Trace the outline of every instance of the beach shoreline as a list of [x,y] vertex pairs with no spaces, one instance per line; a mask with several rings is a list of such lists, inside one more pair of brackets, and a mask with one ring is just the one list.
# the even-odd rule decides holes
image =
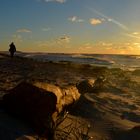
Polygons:
[[[112,68],[93,66],[86,64],[78,64],[67,62],[42,62],[27,58],[16,56],[12,59],[7,55],[0,54],[0,93],[1,97],[8,91],[12,89],[16,86],[23,81],[34,82],[40,82],[52,84],[61,88],[64,88],[70,86],[75,86],[83,81],[89,80],[91,81],[95,81],[99,78],[103,78],[104,81],[99,85],[96,85],[96,90],[92,91],[91,93],[87,93],[83,92],[83,94],[74,108],[71,108],[69,116],[76,119],[83,121],[86,123],[91,125],[91,130],[90,135],[98,140],[101,140],[104,136],[108,140],[112,138],[114,140],[111,135],[111,131],[117,129],[125,131],[131,129],[135,126],[140,125],[140,111],[139,113],[140,106],[139,99],[140,93],[139,95],[140,79],[140,71],[125,71],[118,68]],[[65,120],[63,125],[65,125],[68,120]],[[1,116],[2,119],[2,113]]]

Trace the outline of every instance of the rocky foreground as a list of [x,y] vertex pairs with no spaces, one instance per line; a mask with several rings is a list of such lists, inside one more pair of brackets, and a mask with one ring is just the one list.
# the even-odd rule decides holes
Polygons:
[[130,71],[124,71],[118,68],[110,69],[105,67],[101,67],[63,62],[59,63],[47,62],[38,62],[34,60],[20,57],[16,57],[12,59],[8,56],[0,53],[0,140],[23,140],[25,139],[30,140],[45,139],[52,140],[50,139],[61,140],[86,140],[90,139],[99,140],[139,140],[140,138],[140,70]]

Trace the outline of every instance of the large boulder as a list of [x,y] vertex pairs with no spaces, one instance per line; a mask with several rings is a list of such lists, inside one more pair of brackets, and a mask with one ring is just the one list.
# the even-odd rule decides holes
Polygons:
[[88,93],[93,92],[93,89],[95,81],[94,79],[90,79],[88,80],[84,80],[77,84],[77,88],[80,93],[85,94],[83,93]]
[[81,94],[88,93],[98,92],[102,90],[105,86],[106,81],[105,77],[101,76],[96,79],[92,79],[84,80],[77,84],[77,88],[78,90]]
[[47,91],[46,91],[31,84],[24,82],[23,82],[11,90],[10,89],[9,94],[6,94],[3,98],[3,102],[4,106],[8,111],[14,115],[24,119],[28,121],[35,129],[40,135],[44,135],[47,137],[51,132],[50,128],[52,124],[51,123],[53,122],[51,117],[52,115],[55,111],[56,110],[57,98],[55,94],[51,92]]
[[31,123],[40,135],[45,135],[47,138],[49,134],[53,135],[52,129],[51,131],[52,126],[56,120],[57,119],[57,115],[62,111],[64,107],[71,105],[79,99],[80,95],[76,87],[72,86],[64,87],[66,88],[61,88],[57,86],[51,84],[40,82],[29,83],[25,82],[21,82],[21,83],[11,90],[10,90],[8,94],[4,95],[3,99],[3,103],[5,107],[9,112],[26,120]]
[[134,127],[130,130],[127,132],[125,136],[127,140],[140,140],[140,126],[136,126]]
[[35,83],[31,83],[35,86],[39,88],[43,89],[47,91],[49,91],[55,94],[57,98],[57,106],[61,107],[60,106],[62,107],[60,108],[57,107],[58,112],[61,112],[64,106],[70,105],[72,104],[79,99],[80,95],[80,93],[79,93],[77,88],[74,86],[61,87],[61,88],[55,85],[42,82],[33,82]]
[[140,140],[140,126],[138,126],[140,125],[136,126],[129,130],[124,130],[120,132],[115,132],[114,135],[114,140]]

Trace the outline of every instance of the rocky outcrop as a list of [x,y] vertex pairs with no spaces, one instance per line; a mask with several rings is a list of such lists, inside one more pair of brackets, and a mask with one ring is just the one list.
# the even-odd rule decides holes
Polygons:
[[104,88],[106,80],[105,78],[101,76],[101,77],[96,78],[98,79],[90,79],[81,81],[78,85],[77,83],[77,88],[78,90],[81,94],[88,93],[98,92],[102,90]]
[[92,79],[90,80],[85,80],[81,81],[78,85],[77,83],[77,88],[79,91],[79,92],[83,94],[83,93],[87,93],[88,91],[88,93],[93,92],[93,89],[95,81],[96,80]]
[[3,98],[3,102],[4,106],[9,112],[26,120],[32,125],[39,134],[49,138],[50,140],[53,135],[52,125],[57,117],[58,114],[62,111],[64,107],[74,103],[75,101],[79,99],[80,95],[76,87],[72,86],[67,87],[65,88],[61,88],[57,86],[45,83],[37,82],[32,83],[22,82],[14,88],[7,93]]
[[69,86],[61,88],[55,85],[41,82],[36,82],[32,83],[32,84],[37,87],[46,90],[44,91],[49,91],[55,94],[57,98],[57,102],[56,107],[57,112],[60,113],[66,105],[67,106],[68,106],[72,104],[77,101],[80,97],[80,94],[75,86]]
[[6,94],[3,98],[4,107],[11,113],[15,116],[17,117],[17,116],[29,122],[40,135],[45,135],[45,137],[51,137],[48,135],[52,135],[51,132],[51,123],[53,122],[51,117],[54,112],[55,112],[56,108],[57,98],[55,94],[51,92],[43,90],[43,89],[34,86],[34,85],[27,83],[23,82],[11,90],[10,89],[9,94]]

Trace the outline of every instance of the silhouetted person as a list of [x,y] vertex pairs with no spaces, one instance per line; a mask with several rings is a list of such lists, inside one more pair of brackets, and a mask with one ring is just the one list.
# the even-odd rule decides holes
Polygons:
[[9,45],[10,49],[9,50],[11,57],[13,57],[15,52],[16,52],[16,48],[13,42]]

